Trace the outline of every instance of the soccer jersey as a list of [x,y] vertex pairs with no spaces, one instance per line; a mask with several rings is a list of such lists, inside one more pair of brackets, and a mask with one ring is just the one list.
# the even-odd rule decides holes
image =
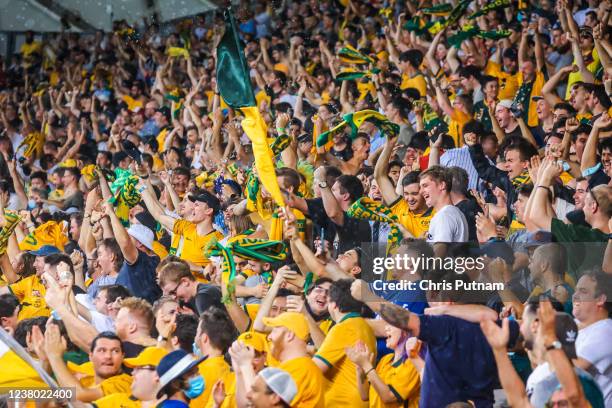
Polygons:
[[296,383],[298,392],[291,403],[291,407],[309,408],[324,407],[324,388],[323,390],[324,380],[323,375],[316,365],[310,357],[305,356],[288,360],[277,366],[288,373]]
[[93,402],[92,405],[97,408],[138,408],[142,407],[142,402],[131,395],[126,393],[116,393],[108,395]]
[[434,214],[433,209],[428,209],[421,214],[414,214],[409,208],[407,201],[400,197],[390,207],[392,213],[397,216],[399,221],[415,238],[424,237],[429,229],[429,224]]
[[401,359],[394,363],[394,354],[390,353],[381,358],[376,368],[376,372],[381,379],[390,389],[399,402],[392,403],[384,403],[372,385],[370,385],[369,394],[369,403],[371,408],[396,407],[418,408],[420,385],[420,377],[416,369],[410,360],[406,359]]
[[214,239],[220,241],[224,237],[219,231],[215,230],[206,235],[202,236],[197,233],[196,224],[190,222],[182,219],[179,219],[175,221],[173,228],[173,233],[183,237],[183,245],[181,253],[179,254],[180,258],[188,261],[200,266],[205,266],[211,262],[204,254],[205,250]]
[[230,367],[225,360],[222,354],[221,356],[213,357],[204,360],[198,367],[200,373],[204,379],[206,385],[203,393],[198,397],[190,401],[190,407],[194,408],[206,406],[211,395],[214,384],[220,379],[221,379],[230,372]]
[[332,407],[340,406],[367,407],[367,402],[362,401],[357,390],[356,366],[347,358],[345,348],[354,346],[359,341],[364,342],[368,348],[376,354],[376,340],[372,330],[365,320],[358,313],[349,313],[330,330],[323,343],[315,356],[329,366],[329,370],[325,374],[325,406]]
[[45,299],[46,289],[42,283],[41,279],[37,275],[32,275],[8,286],[10,290],[18,299],[21,304],[21,309],[19,313],[18,318],[20,321],[24,319],[38,317],[47,317],[50,315],[50,311],[46,304]]

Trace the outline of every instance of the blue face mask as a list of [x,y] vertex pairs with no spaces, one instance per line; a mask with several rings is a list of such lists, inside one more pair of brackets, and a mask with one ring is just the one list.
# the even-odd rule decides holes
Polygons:
[[200,396],[203,392],[205,388],[205,383],[204,378],[200,375],[192,377],[188,380],[188,388],[185,392],[186,397],[192,400]]
[[193,352],[196,356],[196,357],[200,358],[204,356],[197,343],[194,341],[192,345]]
[[27,206],[28,210],[31,210],[35,208],[36,206],[37,205],[35,200],[31,199],[27,201],[29,202],[28,203]]

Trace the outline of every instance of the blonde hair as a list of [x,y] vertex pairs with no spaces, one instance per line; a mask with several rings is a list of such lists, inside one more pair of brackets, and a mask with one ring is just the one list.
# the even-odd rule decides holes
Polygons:
[[121,308],[125,308],[129,310],[129,313],[139,319],[144,324],[149,332],[152,328],[155,320],[151,304],[145,300],[137,297],[129,297],[121,301]]

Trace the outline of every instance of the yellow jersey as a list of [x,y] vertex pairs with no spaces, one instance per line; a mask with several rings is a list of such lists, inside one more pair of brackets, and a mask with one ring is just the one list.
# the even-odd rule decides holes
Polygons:
[[113,394],[107,395],[93,402],[92,405],[96,408],[138,408],[142,407],[142,401],[138,400],[130,394],[124,393],[115,393]]
[[215,357],[209,358],[203,361],[198,367],[200,373],[204,379],[205,383],[205,388],[203,393],[198,397],[190,401],[189,406],[192,408],[197,408],[205,406],[208,402],[209,398],[212,400],[211,395],[214,384],[220,379],[224,378],[228,374],[230,373],[230,367],[227,363],[222,355]]
[[324,407],[324,381],[323,374],[310,357],[304,356],[282,362],[278,367],[288,373],[296,383],[298,392],[291,403],[291,407],[307,408]]
[[515,95],[518,90],[518,80],[517,73],[513,74],[508,73],[503,71],[500,64],[493,62],[489,60],[485,68],[484,73],[495,77],[499,79],[499,89],[498,100],[509,99],[513,100]]
[[342,406],[359,407],[367,407],[367,402],[362,401],[357,390],[356,365],[347,358],[345,348],[354,346],[358,341],[362,341],[376,355],[376,340],[372,330],[365,320],[357,313],[348,313],[330,330],[319,350],[314,357],[320,360],[330,368],[324,375],[325,381],[324,389],[325,395],[325,406],[332,407]]
[[414,88],[418,90],[421,97],[425,97],[427,93],[427,84],[424,77],[421,73],[417,73],[415,76],[411,77],[406,74],[402,74],[402,81],[400,87],[401,90],[404,90],[408,88]]
[[[237,406],[236,401],[236,378],[234,372],[229,372],[224,376],[222,380],[224,385],[225,394],[225,398],[219,408],[234,408]],[[210,397],[205,407],[208,408],[213,408],[215,404],[214,402],[214,398]],[[211,389],[215,385],[211,384]]]
[[18,299],[21,304],[21,309],[18,316],[18,320],[37,317],[48,317],[50,314],[50,310],[47,306],[45,300],[46,289],[42,283],[41,279],[36,275],[32,275],[8,286],[10,290]]
[[[523,109],[528,109],[528,126],[533,127],[537,126],[539,122],[536,109],[537,102],[532,99],[533,96],[541,96],[543,87],[546,80],[542,72],[536,72],[532,87],[531,92],[529,99],[529,106],[524,106]],[[521,86],[524,81],[522,72],[518,72],[517,77],[518,85]]]
[[376,368],[376,373],[381,379],[391,390],[399,402],[391,403],[384,403],[372,385],[370,385],[369,394],[369,406],[372,408],[395,407],[418,408],[420,392],[420,377],[418,372],[412,363],[409,359],[401,359],[394,363],[394,353],[390,353],[381,358]]
[[0,371],[0,387],[7,388],[48,388],[48,386],[34,369],[17,355],[14,351],[9,350],[0,356],[0,367],[6,368],[1,370]]
[[[566,91],[565,100],[569,100],[572,87],[573,87],[574,83],[584,80],[580,72],[571,72],[568,76],[567,83],[567,87]],[[587,64],[586,67],[593,75],[595,75],[600,65],[600,58],[596,49],[594,48],[591,53],[592,61]],[[573,64],[576,63],[574,59]]]
[[123,373],[105,379],[101,382],[99,384],[95,384],[95,377],[85,377],[80,380],[81,386],[91,388],[99,387],[102,391],[105,396],[117,393],[131,393],[131,386],[133,379],[130,375]]
[[392,214],[396,215],[399,221],[402,225],[405,228],[416,238],[420,238],[426,235],[429,229],[430,222],[434,215],[434,211],[431,207],[421,214],[414,214],[409,208],[407,201],[400,197],[390,207]]
[[197,234],[196,224],[190,222],[182,219],[179,219],[175,221],[173,228],[173,233],[177,236],[181,236],[183,239],[182,251],[180,253],[180,258],[188,261],[200,266],[207,266],[210,262],[209,260],[204,254],[205,249],[215,240],[219,241],[223,238],[223,234],[216,230],[214,230],[205,236],[201,236]]
[[448,134],[452,137],[456,147],[462,147],[463,145],[462,131],[465,124],[474,118],[472,116],[458,109],[454,109],[453,113],[450,117],[450,120]]

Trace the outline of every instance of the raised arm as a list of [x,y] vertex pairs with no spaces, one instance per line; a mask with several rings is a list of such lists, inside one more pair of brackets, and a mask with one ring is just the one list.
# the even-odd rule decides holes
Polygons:
[[612,124],[612,120],[605,111],[594,123],[584,148],[580,167],[582,172],[583,172],[597,164],[597,148],[599,140],[599,135],[602,129]]
[[388,176],[388,167],[393,150],[397,142],[397,138],[390,139],[388,138],[385,143],[381,154],[376,163],[374,171],[374,176],[381,191],[385,204],[390,205],[396,201],[400,196],[396,192],[392,182],[391,181]]

